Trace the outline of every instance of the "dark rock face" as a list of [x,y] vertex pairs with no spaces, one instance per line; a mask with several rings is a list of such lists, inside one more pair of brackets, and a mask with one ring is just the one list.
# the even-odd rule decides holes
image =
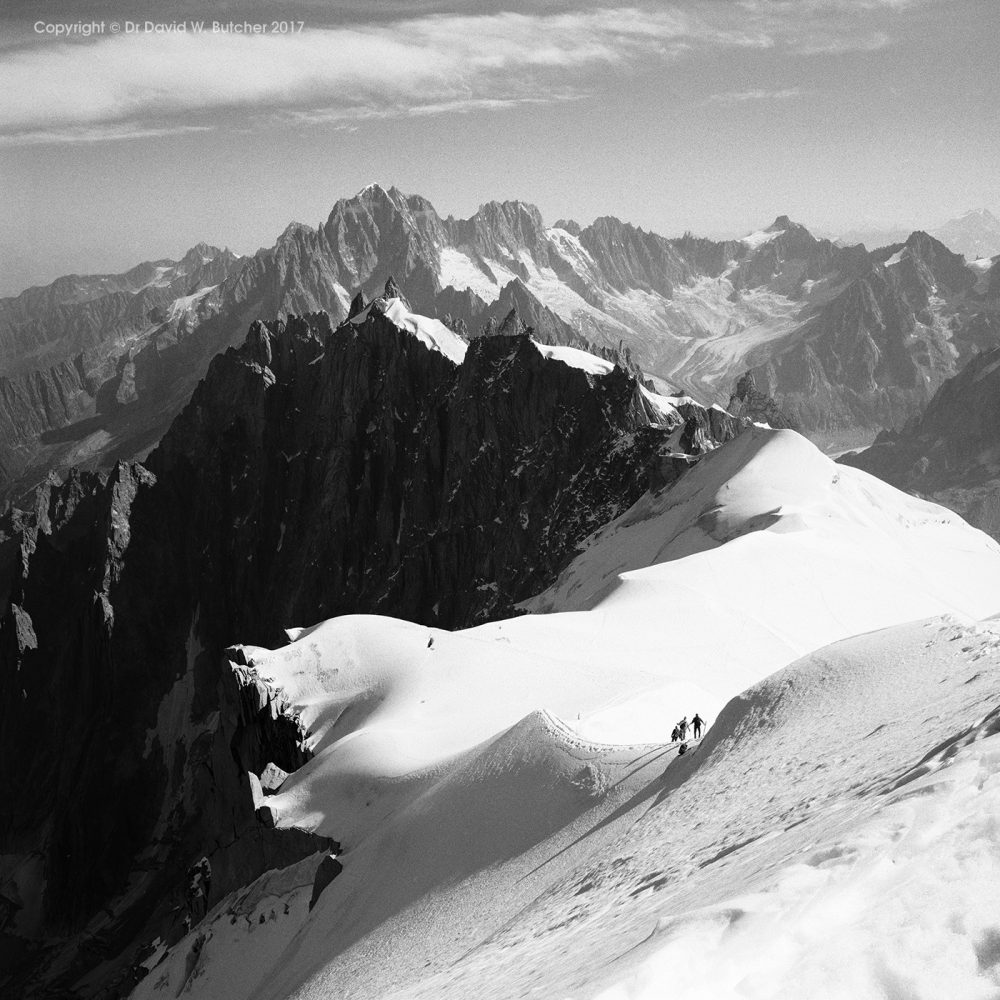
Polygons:
[[634,288],[654,291],[671,298],[676,284],[690,282],[695,273],[670,241],[653,233],[648,233],[612,217],[601,217],[579,234],[580,241],[598,263],[609,285],[619,291]]
[[754,374],[748,371],[741,376],[737,381],[727,409],[734,417],[742,417],[754,422],[765,423],[775,429],[799,429],[792,420],[783,413],[775,400],[758,388]]
[[[222,669],[220,654],[201,645],[211,626],[199,631],[198,608],[169,584],[172,556],[159,552],[145,520],[156,515],[156,476],[141,467],[121,464],[109,476],[74,475],[64,484],[43,487],[32,512],[6,511],[0,531],[0,731],[4,753],[0,769],[5,795],[0,811],[0,882],[14,887],[23,904],[0,933],[5,957],[3,987],[18,995],[125,996],[132,986],[136,942],[177,939],[184,931],[186,874],[198,857],[209,857],[214,873],[206,906],[270,865],[288,863],[324,847],[325,841],[300,832],[268,830],[255,816],[247,771],[258,766],[257,746],[289,768],[300,766],[305,752],[283,733],[288,723],[262,709],[237,673]],[[40,742],[37,727],[43,718],[49,736]],[[81,978],[101,966],[99,980]]]
[[841,461],[871,473],[900,488],[942,503],[1000,541],[1000,477],[996,474],[1000,458],[1000,348],[975,356],[958,375],[944,382],[921,415],[910,420],[900,432],[880,434],[873,445],[865,451],[842,457]]
[[675,427],[652,427],[636,377],[620,368],[600,378],[542,357],[525,334],[477,339],[458,368],[372,310],[363,321],[334,329],[326,313],[252,327],[243,346],[217,357],[188,405],[144,465],[119,464],[110,474],[74,473],[39,490],[29,511],[7,508],[0,520],[0,906],[5,989],[23,996],[125,996],[153,939],[176,940],[192,915],[185,901],[190,871],[206,857],[212,873],[201,910],[265,870],[330,847],[309,834],[274,828],[261,777],[271,766],[291,772],[308,756],[308,733],[232,640],[274,646],[287,627],[346,612],[382,612],[448,628],[511,612],[512,604],[549,584],[585,536],[629,506],[650,485],[669,485],[699,452],[738,432],[743,422],[687,403]]

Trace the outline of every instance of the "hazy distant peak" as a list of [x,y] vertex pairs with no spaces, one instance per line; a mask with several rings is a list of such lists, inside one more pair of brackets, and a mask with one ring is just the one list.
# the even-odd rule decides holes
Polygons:
[[992,212],[986,208],[971,209],[958,218],[961,220],[980,220],[998,225],[1000,225],[1000,222]]
[[961,253],[970,260],[979,257],[988,257],[1000,252],[1000,222],[986,207],[969,211],[960,217],[948,221],[934,230],[934,234],[954,251]]

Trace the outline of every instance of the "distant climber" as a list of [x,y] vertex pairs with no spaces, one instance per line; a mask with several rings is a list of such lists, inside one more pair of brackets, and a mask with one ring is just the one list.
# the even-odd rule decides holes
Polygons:
[[679,739],[683,742],[686,738],[688,723],[686,715],[678,724]]
[[695,739],[700,739],[703,726],[704,726],[704,722],[697,713],[696,713],[692,720],[693,735]]
[[676,724],[672,730],[671,737],[671,742],[674,743],[678,742],[679,738],[679,728]]

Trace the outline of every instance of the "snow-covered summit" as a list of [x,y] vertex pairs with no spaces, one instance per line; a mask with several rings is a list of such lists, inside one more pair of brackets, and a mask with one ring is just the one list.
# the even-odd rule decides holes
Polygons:
[[953,250],[964,255],[968,259],[974,259],[981,256],[993,256],[1000,253],[1000,220],[986,208],[971,210],[956,218],[950,220],[933,231],[933,235]]
[[[397,327],[411,334],[429,349],[444,355],[456,364],[461,364],[464,359],[468,344],[439,320],[422,316],[410,310],[401,297],[393,297],[379,303],[382,313]],[[348,321],[353,325],[359,325],[365,321],[376,304],[372,302]]]
[[756,231],[744,237],[740,241],[752,251],[775,239],[791,229],[803,229],[800,225],[792,222],[786,214],[777,217],[773,223],[765,229]]

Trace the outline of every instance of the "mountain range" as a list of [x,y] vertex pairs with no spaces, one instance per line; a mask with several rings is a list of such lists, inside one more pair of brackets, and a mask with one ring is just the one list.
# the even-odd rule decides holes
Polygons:
[[610,355],[627,349],[631,362],[667,392],[687,392],[706,403],[725,404],[734,380],[747,369],[799,427],[823,444],[867,442],[884,426],[902,426],[975,351],[1000,344],[997,287],[987,260],[970,267],[933,237],[914,232],[902,244],[870,252],[816,238],[784,216],[742,240],[668,239],[608,216],[583,227],[568,219],[547,227],[537,209],[521,202],[488,202],[470,219],[441,218],[426,199],[373,185],[340,202],[319,227],[290,224],[272,247],[243,258],[206,246],[195,247],[180,261],[143,264],[124,275],[66,278],[0,303],[0,497],[22,496],[54,469],[108,468],[119,459],[142,457],[162,435],[218,352],[241,342],[251,321],[327,311],[334,326],[346,317],[357,292],[371,299],[392,277],[419,313],[440,319],[466,339],[500,326],[512,311],[544,341]]
[[[981,258],[991,258],[1000,254],[1000,222],[992,212],[985,208],[969,211],[927,231],[955,252],[961,254],[971,261]],[[861,243],[872,249],[894,243],[904,242],[912,230],[899,227],[886,228],[868,227],[860,227],[841,232],[835,240],[842,245],[854,245]]]

